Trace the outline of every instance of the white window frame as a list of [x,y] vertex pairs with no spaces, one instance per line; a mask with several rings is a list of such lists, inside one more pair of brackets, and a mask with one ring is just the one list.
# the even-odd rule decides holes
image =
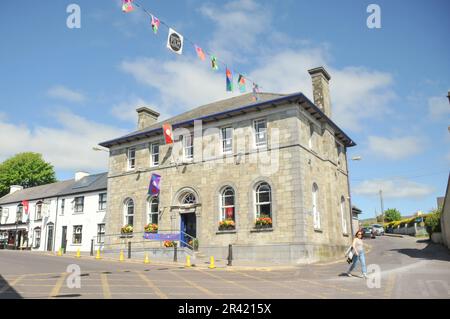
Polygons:
[[[83,213],[84,211],[84,196],[78,196],[74,198],[74,213]],[[80,199],[81,197],[81,204],[77,203],[77,199]],[[77,208],[81,206],[81,210],[78,209],[80,208]]]
[[[257,119],[253,121],[254,142],[255,148],[259,149],[260,148],[265,148],[267,147],[268,139],[268,128],[267,119],[263,118],[261,119]],[[261,131],[257,131],[257,125],[260,123],[264,123],[265,125],[265,130]],[[262,142],[258,141],[258,135],[261,136],[261,134],[264,134],[264,142]]]
[[315,183],[313,183],[312,190],[312,207],[313,217],[314,229],[319,230],[321,229],[320,211],[318,205],[318,196],[319,188],[317,184]]
[[42,213],[43,203],[42,201],[38,201],[35,206],[35,221],[43,220],[42,219]]
[[[273,212],[272,193],[272,188],[269,183],[265,182],[261,182],[256,185],[254,192],[255,196],[255,215],[256,219],[261,217],[260,208],[263,205],[270,205],[270,213],[269,217],[273,219]],[[260,202],[259,200],[259,196],[258,196],[261,192],[259,191],[260,187],[264,185],[264,184],[268,186],[269,188],[269,201],[267,202]]]
[[61,199],[61,213],[59,214],[64,215],[65,205],[65,199],[63,199],[65,198]]
[[[99,193],[98,202],[98,211],[104,211],[106,210],[107,202],[107,194],[106,192],[104,193]],[[104,200],[101,199],[104,198]]]
[[41,236],[42,232],[40,227],[35,227],[33,233],[33,248],[39,248],[40,246],[41,240]]
[[[147,224],[154,224],[158,225],[159,217],[159,212],[160,200],[158,196],[151,196],[153,197],[149,197],[148,201],[147,214]],[[153,218],[153,215],[156,215],[156,223],[154,223],[152,222]],[[154,206],[155,204],[156,206],[156,211],[153,210]],[[154,203],[156,200],[156,204]]]
[[[233,127],[229,126],[221,128],[220,135],[221,133],[222,153],[225,154],[232,154],[233,152],[233,136],[234,131]],[[229,130],[231,131],[231,136],[227,138],[223,137],[226,135],[226,131]],[[225,135],[224,133],[225,131]]]
[[[183,152],[183,158],[186,160],[193,160],[194,156],[194,138],[193,134],[189,133],[191,134],[183,135],[181,136]],[[191,150],[191,154],[186,150]],[[188,146],[188,141],[190,141],[190,143]]]
[[[74,225],[73,228],[72,244],[77,245],[78,245],[82,244],[82,230],[83,226],[81,225]],[[78,242],[77,243],[75,239],[76,239],[79,234],[80,241]]]
[[[136,148],[134,147],[132,147],[127,149],[127,169],[130,170],[134,170],[136,167]],[[134,154],[134,156],[131,156],[132,151]]]
[[347,219],[345,218],[346,204],[345,197],[343,196],[341,196],[340,203],[341,217],[341,221],[343,234],[347,235],[348,233],[347,223]]
[[[134,200],[130,198],[127,198],[124,204],[124,225],[130,225],[134,227],[135,206]],[[129,214],[129,203],[132,202],[133,212],[132,214]],[[133,219],[133,223],[129,223],[129,218],[131,218]]]
[[[160,150],[160,144],[158,143],[151,143],[150,146],[150,162],[151,167],[155,167],[159,166],[159,157],[160,153],[159,148]],[[154,152],[154,148],[157,147],[158,151],[156,152]],[[156,162],[155,158],[157,155],[158,160]]]
[[[106,224],[104,223],[99,223],[101,224],[97,224],[97,244],[103,244],[104,242],[106,230],[105,228]],[[101,227],[102,225],[102,229]]]
[[[229,208],[233,208],[233,218],[232,220],[236,222],[236,193],[233,187],[229,186],[225,186],[222,190],[219,195],[220,211],[220,221],[223,221],[227,219],[226,214],[226,209]],[[225,202],[226,202],[224,198],[232,196],[233,198],[233,204],[231,205],[226,205]],[[231,190],[233,194],[231,195],[225,195],[225,193],[229,190]]]
[[[16,222],[22,222],[23,218],[23,206],[24,205],[20,204],[17,206],[16,213]],[[20,215],[20,219],[19,217]]]

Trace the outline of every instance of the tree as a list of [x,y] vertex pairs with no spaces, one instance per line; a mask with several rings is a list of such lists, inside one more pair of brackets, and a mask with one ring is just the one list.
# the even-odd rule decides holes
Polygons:
[[401,220],[401,214],[398,210],[394,208],[395,209],[387,209],[384,213],[385,217],[385,221],[388,222],[397,221]]
[[52,165],[44,161],[41,154],[29,152],[24,153],[19,153],[0,164],[0,198],[8,193],[11,185],[20,185],[26,188],[37,186],[50,183],[56,182],[55,173]]
[[431,234],[437,232],[441,232],[441,222],[440,218],[442,213],[442,209],[436,209],[432,211],[431,211],[429,215],[425,217],[425,223],[426,229],[429,234],[431,240]]

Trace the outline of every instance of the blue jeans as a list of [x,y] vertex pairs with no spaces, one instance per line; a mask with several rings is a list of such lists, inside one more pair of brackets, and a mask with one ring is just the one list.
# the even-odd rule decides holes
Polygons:
[[356,266],[357,262],[360,261],[361,265],[362,273],[365,274],[367,273],[365,258],[364,250],[363,250],[359,252],[359,256],[358,256],[355,254],[353,258],[353,261],[348,271],[348,273],[352,272]]

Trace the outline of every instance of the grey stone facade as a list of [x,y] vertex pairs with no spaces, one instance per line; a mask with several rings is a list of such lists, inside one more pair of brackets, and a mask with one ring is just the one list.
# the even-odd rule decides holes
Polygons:
[[[217,258],[226,258],[229,243],[234,245],[233,258],[243,260],[262,260],[276,262],[304,263],[327,259],[341,255],[351,240],[351,218],[348,189],[346,147],[354,145],[352,141],[341,138],[344,134],[322,113],[314,114],[299,100],[288,98],[279,103],[267,104],[271,107],[260,107],[232,116],[224,116],[211,121],[203,121],[201,134],[194,135],[194,158],[190,161],[183,161],[181,141],[177,141],[172,145],[165,145],[162,131],[115,143],[106,141],[103,145],[110,148],[108,189],[107,234],[118,234],[125,221],[124,201],[130,197],[134,202],[134,232],[142,232],[148,221],[148,188],[152,172],[161,175],[161,191],[159,197],[159,230],[180,231],[182,213],[195,212],[199,251],[206,255],[213,255]],[[271,190],[271,209],[273,224],[272,229],[255,229],[256,209],[255,189],[260,182],[269,183]],[[220,219],[220,192],[227,186],[231,186],[235,193],[235,217],[236,229],[231,231],[219,231],[218,226]],[[265,119],[267,124],[267,146],[261,149],[255,147],[254,120]],[[233,127],[233,152],[225,157],[221,152],[222,142],[218,128]],[[313,183],[318,187],[317,210],[320,216],[320,228],[314,227],[313,210]],[[136,148],[136,166],[131,171],[127,167],[127,150],[131,147]],[[159,166],[151,167],[151,147],[152,143],[159,143]],[[188,206],[180,202],[181,196],[187,192],[194,194],[197,202]],[[236,108],[242,107],[250,97],[244,95],[240,104],[235,104]],[[192,123],[178,126],[192,130]]]

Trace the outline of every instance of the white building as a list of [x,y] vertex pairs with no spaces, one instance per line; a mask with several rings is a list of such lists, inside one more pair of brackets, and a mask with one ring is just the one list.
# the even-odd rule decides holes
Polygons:
[[68,251],[91,251],[91,240],[97,241],[97,237],[103,240],[106,199],[107,174],[88,175],[87,173],[76,173],[75,179],[24,189],[19,186],[12,186],[9,194],[0,199],[0,244],[6,248],[15,249],[28,249],[42,251],[56,251],[63,247]]

